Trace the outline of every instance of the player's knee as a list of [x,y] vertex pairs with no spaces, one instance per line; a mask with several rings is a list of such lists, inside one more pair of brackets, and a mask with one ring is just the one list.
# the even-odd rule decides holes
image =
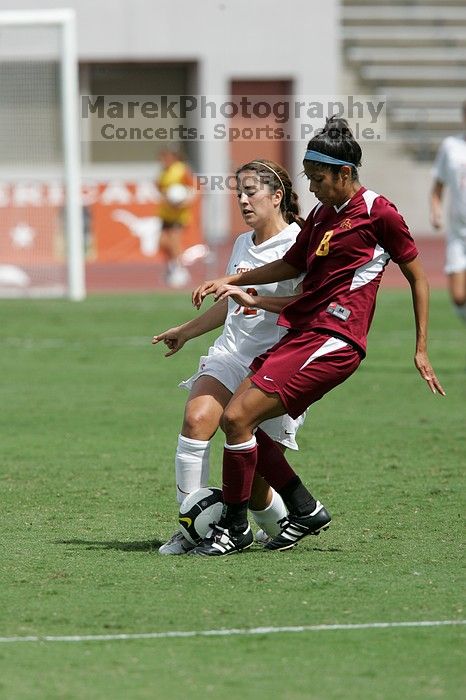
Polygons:
[[234,415],[226,409],[225,410],[221,418],[220,425],[221,428],[225,434],[229,434],[233,430],[235,429],[236,425],[236,420]]
[[[207,412],[202,409],[198,409],[194,410],[186,411],[184,417],[182,430],[182,434],[186,437],[193,439],[209,439],[212,431],[211,420]],[[208,433],[209,437],[205,437]]]
[[222,416],[221,423],[221,428],[226,435],[235,435],[243,432],[245,427],[247,424],[247,419],[239,409],[234,404],[226,407]]
[[463,275],[457,274],[450,276],[449,283],[449,289],[451,300],[455,306],[460,307],[464,306],[466,303],[466,270]]

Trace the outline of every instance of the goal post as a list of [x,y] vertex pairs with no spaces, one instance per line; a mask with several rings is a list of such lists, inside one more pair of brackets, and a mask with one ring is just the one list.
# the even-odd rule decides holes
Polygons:
[[0,109],[0,296],[67,296],[74,301],[85,298],[85,262],[83,220],[81,199],[80,146],[78,101],[79,89],[75,11],[70,9],[0,12],[0,91],[2,95]]

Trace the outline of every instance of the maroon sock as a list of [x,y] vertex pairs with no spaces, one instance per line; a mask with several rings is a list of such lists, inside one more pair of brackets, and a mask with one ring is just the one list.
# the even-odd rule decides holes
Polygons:
[[287,461],[280,449],[275,443],[262,429],[258,428],[255,434],[257,445],[257,464],[256,468],[258,472],[276,491],[280,492],[291,480],[296,478],[296,474]]
[[225,445],[223,459],[223,483],[222,487],[225,504],[237,504],[249,501],[257,460],[257,447],[255,442],[251,441],[252,444],[245,449],[231,449]]

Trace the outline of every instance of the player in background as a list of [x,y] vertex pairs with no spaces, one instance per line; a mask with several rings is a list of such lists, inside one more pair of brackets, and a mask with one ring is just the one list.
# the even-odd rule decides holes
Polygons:
[[203,283],[193,293],[193,302],[198,308],[208,293],[221,302],[227,297],[250,309],[268,308],[269,299],[247,294],[242,288],[295,277],[304,272],[303,293],[283,308],[277,323],[289,330],[274,347],[254,360],[251,366],[252,375],[243,381],[225,410],[220,423],[226,437],[223,464],[223,492],[225,504],[221,520],[213,527],[212,534],[189,553],[204,556],[220,556],[239,552],[249,547],[254,540],[246,517],[251,488],[256,469],[282,497],[289,512],[282,521],[280,533],[264,546],[268,550],[283,550],[291,548],[306,535],[315,535],[330,525],[331,515],[305,486],[276,446],[259,426],[264,420],[283,415],[297,416],[350,376],[358,367],[366,352],[366,339],[375,308],[375,299],[384,269],[390,259],[397,263],[410,284],[416,328],[415,365],[432,392],[445,395],[427,356],[428,285],[415,244],[403,219],[390,200],[360,185],[357,171],[362,153],[345,120],[330,118],[322,132],[311,139],[304,156],[304,169],[309,185],[319,202],[311,212],[295,243],[281,259],[250,271]]
[[[223,299],[215,304],[199,317],[154,336],[152,343],[164,342],[169,349],[165,356],[170,356],[181,349],[185,342],[223,325],[223,331],[205,356],[200,358],[198,373],[179,385],[190,391],[185,410],[183,424],[178,440],[175,461],[177,500],[180,504],[186,495],[208,484],[210,440],[218,429],[221,416],[233,393],[249,372],[249,366],[254,357],[275,344],[286,330],[276,325],[278,311],[300,290],[301,275],[297,273],[296,278],[247,289],[249,294],[264,296],[270,301],[267,310],[246,308],[231,299]],[[256,160],[242,166],[236,171],[238,201],[244,221],[252,229],[236,239],[227,269],[228,274],[253,269],[271,261],[280,259],[294,242],[303,222],[299,217],[298,199],[293,190],[289,175],[281,166],[272,161]],[[287,512],[280,496],[258,475],[255,481],[249,506],[259,527],[271,537],[281,531],[277,523]],[[294,434],[305,417],[296,417],[295,421],[286,415],[265,422],[262,429],[283,448],[298,449]],[[161,554],[182,554],[193,547],[178,530],[159,550]]]
[[162,198],[157,214],[162,221],[162,228],[159,246],[167,258],[167,268],[166,279],[169,286],[176,288],[185,286],[191,280],[187,269],[181,264],[182,242],[183,233],[192,220],[192,194],[193,177],[189,167],[179,152],[164,149],[159,156],[162,167],[160,174],[157,180],[157,186],[160,191]]
[[464,129],[463,133],[446,138],[441,145],[433,169],[433,185],[431,193],[431,225],[436,229],[442,229],[442,201],[445,188],[449,189],[449,205],[448,222],[446,228],[446,253],[445,270],[448,280],[449,294],[459,317],[466,323],[466,100],[462,106]]

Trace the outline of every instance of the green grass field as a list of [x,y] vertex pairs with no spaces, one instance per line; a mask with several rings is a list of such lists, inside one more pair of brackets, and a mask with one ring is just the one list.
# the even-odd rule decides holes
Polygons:
[[[197,339],[172,358],[164,359],[162,347],[149,345],[152,335],[195,314],[186,294],[92,297],[80,305],[62,301],[1,301],[1,443],[0,697],[9,700],[36,698],[47,700],[262,698],[289,700],[464,698],[464,626],[352,628],[228,635],[85,641],[14,641],[10,638],[108,635],[304,626],[463,620],[462,515],[464,511],[466,334],[442,291],[432,297],[430,356],[448,397],[431,396],[412,364],[413,337],[409,291],[381,291],[367,359],[352,378],[313,407],[300,436],[301,451],[289,457],[304,481],[333,514],[332,528],[318,538],[307,538],[291,553],[266,553],[257,545],[246,554],[218,560],[159,556],[156,545],[174,531],[176,519],[172,462],[186,395],[176,383],[192,373],[209,339]],[[221,434],[215,437],[211,484],[220,483]]]

